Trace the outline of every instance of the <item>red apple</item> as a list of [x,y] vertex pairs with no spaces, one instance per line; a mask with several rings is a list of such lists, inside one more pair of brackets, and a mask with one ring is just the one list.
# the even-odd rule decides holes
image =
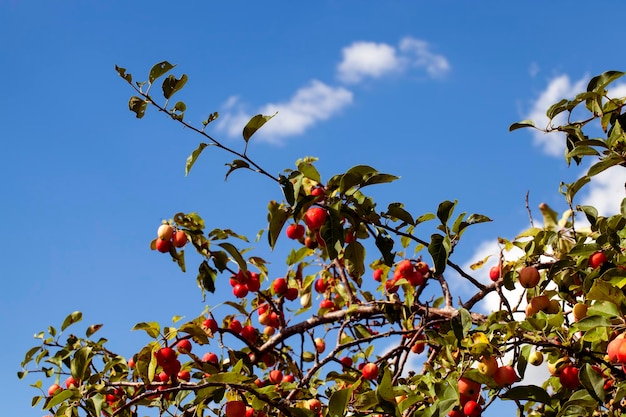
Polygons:
[[65,385],[67,389],[75,388],[78,387],[79,384],[73,376],[69,376],[65,381]]
[[180,370],[182,371],[178,372],[177,378],[183,381],[189,382],[191,377],[191,375],[189,371],[187,370]]
[[312,411],[317,412],[321,411],[321,409],[322,405],[320,400],[316,398],[312,398],[313,399],[309,399],[307,402],[308,409]]
[[373,277],[375,281],[381,282],[382,278],[382,276],[384,272],[382,269],[375,269],[373,273]]
[[368,362],[363,366],[362,371],[362,375],[364,379],[369,380],[373,380],[377,379],[379,371],[379,368],[377,364],[372,362]]
[[324,279],[322,278],[320,278],[315,281],[314,286],[315,290],[319,293],[323,293],[327,290],[328,286],[328,285]]
[[58,392],[63,390],[61,386],[59,384],[53,383],[48,389],[48,396],[52,396],[56,394]]
[[269,381],[274,384],[277,384],[282,382],[283,378],[283,373],[279,370],[275,370],[277,369],[270,371],[269,376]]
[[237,334],[240,334],[243,328],[243,327],[240,321],[235,319],[233,319],[230,323],[228,328]]
[[561,370],[558,376],[561,384],[565,387],[571,389],[577,389],[580,385],[580,381],[578,375],[580,370],[576,366],[572,365],[567,365]]
[[225,408],[225,417],[244,417],[246,412],[246,407],[244,402],[239,400],[234,401],[230,401],[226,403]]
[[286,279],[284,278],[278,278],[273,281],[273,287],[274,293],[278,295],[282,295],[287,291],[288,287],[288,283]]
[[167,347],[164,347],[155,352],[155,357],[159,366],[163,367],[171,363],[176,360],[177,356],[175,351],[171,348]]
[[203,355],[202,360],[204,362],[210,363],[214,365],[218,365],[219,361],[218,357],[215,353],[211,352],[208,352]]
[[172,240],[173,245],[178,248],[181,248],[185,246],[187,242],[187,236],[183,231],[179,230],[173,234],[171,241]]
[[162,253],[166,253],[170,251],[171,245],[171,240],[166,240],[158,239],[157,238],[155,248],[156,246],[156,250]]
[[466,377],[462,377],[458,380],[457,384],[460,395],[467,397],[471,399],[477,399],[480,394],[481,384]]
[[533,266],[528,266],[523,268],[519,272],[519,281],[521,285],[525,288],[533,288],[539,283],[540,279],[540,274],[537,268]]
[[481,405],[477,402],[473,400],[471,400],[466,403],[465,404],[463,408],[463,413],[464,413],[466,417],[478,417],[482,414],[482,409]]
[[290,224],[286,229],[286,233],[287,237],[291,239],[298,240],[304,237],[305,232],[305,228],[303,225],[299,224]]
[[495,383],[501,387],[509,386],[516,382],[518,378],[517,374],[514,368],[511,366],[506,365],[501,367],[497,368],[493,376]]
[[292,301],[298,298],[299,294],[298,289],[293,287],[291,287],[286,290],[284,294],[285,299]]
[[248,289],[247,285],[243,284],[236,284],[233,288],[233,294],[238,298],[244,298],[246,297],[248,293]]
[[327,211],[320,207],[310,207],[304,215],[304,221],[307,226],[310,230],[317,230],[325,223],[327,215]]
[[489,271],[489,278],[493,281],[495,282],[496,281],[500,278],[500,266],[498,265],[494,265],[496,266],[492,266]]
[[593,253],[592,253],[589,258],[589,266],[593,268],[594,269],[596,269],[602,266],[608,260],[606,256],[603,251],[597,251]]
[[191,340],[187,339],[181,339],[176,345],[178,351],[184,353],[186,353],[191,352],[192,348]]
[[214,334],[216,333],[218,329],[218,325],[216,321],[212,318],[209,318],[204,321],[203,326],[206,329],[212,331],[210,332]]
[[253,326],[249,325],[247,325],[242,328],[241,335],[248,343],[252,344],[256,343],[258,335],[257,334],[256,330]]

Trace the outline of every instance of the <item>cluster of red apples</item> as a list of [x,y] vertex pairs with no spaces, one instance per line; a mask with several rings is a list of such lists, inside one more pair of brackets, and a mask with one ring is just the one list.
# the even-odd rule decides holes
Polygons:
[[154,249],[162,253],[169,253],[172,247],[181,248],[185,246],[187,242],[187,235],[181,230],[174,229],[171,225],[166,223],[159,226],[157,233],[157,238],[154,242]]

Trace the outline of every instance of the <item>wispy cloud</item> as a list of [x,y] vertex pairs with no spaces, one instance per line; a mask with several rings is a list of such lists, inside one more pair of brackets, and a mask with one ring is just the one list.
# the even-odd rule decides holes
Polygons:
[[363,41],[355,42],[342,50],[343,58],[337,68],[338,77],[342,82],[350,84],[358,83],[367,78],[379,78],[386,75],[403,73],[412,68],[424,69],[430,77],[438,77],[447,73],[450,69],[450,65],[447,59],[442,55],[433,53],[426,41],[410,37],[402,38],[397,47],[384,43],[367,42]]
[[[549,82],[545,90],[541,92],[537,98],[533,103],[530,111],[525,118],[533,121],[537,127],[543,128],[548,126],[549,120],[546,115],[546,110],[555,103],[564,98],[569,99],[573,98],[576,94],[584,90],[587,81],[586,77],[578,81],[572,82],[568,75],[560,75]],[[563,135],[554,133],[546,134],[535,130],[533,133],[534,144],[542,149],[544,153],[551,156],[562,157],[565,151],[565,140]],[[565,114],[561,113],[551,122],[555,126],[565,122]]]
[[[337,114],[353,102],[353,93],[342,87],[333,87],[314,79],[307,85],[297,90],[287,102],[270,103],[263,106],[253,114],[274,115],[277,111],[278,115],[265,125],[255,135],[255,139],[275,143],[288,136],[295,136],[300,134],[317,123],[328,119]],[[243,128],[252,115],[244,110],[244,106],[240,102],[238,97],[231,97],[224,106],[224,115],[220,117],[217,129],[225,132],[232,137],[240,136]]]
[[[287,100],[261,105],[254,111],[249,110],[244,102],[237,96],[230,97],[220,108],[220,117],[216,123],[216,129],[231,137],[240,137],[244,126],[253,115],[258,114],[271,115],[278,112],[277,116],[267,123],[255,135],[255,141],[263,141],[277,144],[283,142],[286,138],[300,135],[312,127],[339,114],[353,102],[354,92],[344,86],[333,86],[318,80],[313,80],[299,89]],[[432,52],[428,43],[416,38],[406,37],[401,40],[397,47],[383,43],[367,42],[356,42],[343,49],[343,59],[337,66],[338,79],[345,84],[355,84],[368,78],[372,79],[379,78],[392,73],[403,74],[412,69],[424,70],[431,78],[439,77],[451,70],[448,61],[444,56]]]

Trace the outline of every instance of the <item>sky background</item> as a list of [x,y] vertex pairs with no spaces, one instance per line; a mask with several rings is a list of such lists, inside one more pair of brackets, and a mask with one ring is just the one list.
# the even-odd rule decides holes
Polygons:
[[[295,160],[306,155],[321,158],[317,166],[324,179],[361,163],[401,177],[400,181],[370,190],[382,207],[399,200],[416,215],[434,211],[441,200],[459,200],[457,212],[483,213],[495,221],[469,229],[453,259],[463,266],[496,251],[496,237],[512,238],[529,224],[524,200],[527,192],[532,210],[543,201],[562,212],[565,207],[557,187],[578,177],[586,167],[568,169],[563,158],[563,142],[559,137],[535,135],[529,130],[508,133],[509,124],[529,117],[540,122],[548,105],[583,90],[589,78],[607,70],[626,70],[624,56],[616,51],[614,17],[626,13],[624,2],[607,0],[597,13],[587,2],[500,2],[424,1],[214,2],[27,1],[0,0],[0,50],[2,146],[0,217],[5,219],[5,239],[0,241],[0,320],[6,336],[0,348],[0,388],[6,399],[1,415],[42,416],[41,410],[29,406],[35,391],[15,378],[25,351],[36,344],[31,335],[59,323],[74,309],[84,312],[84,324],[105,323],[100,335],[110,340],[109,348],[129,356],[149,340],[128,330],[137,322],[154,320],[167,324],[173,315],[197,316],[205,307],[195,284],[195,258],[189,255],[189,272],[183,275],[168,257],[148,250],[160,222],[178,212],[198,211],[211,227],[230,228],[252,237],[265,226],[267,201],[281,198],[277,186],[248,172],[235,172],[225,184],[223,178],[228,155],[207,148],[187,178],[184,174],[185,159],[202,139],[150,109],[144,119],[137,121],[126,105],[133,91],[114,71],[115,64],[126,68],[138,80],[145,80],[152,64],[165,60],[178,65],[173,74],[189,74],[189,83],[175,98],[187,103],[186,120],[197,124],[216,110],[221,116],[207,131],[229,146],[242,149],[241,130],[250,115],[280,111],[251,141],[248,154],[273,174],[294,166]],[[615,172],[598,178],[578,199],[579,204],[595,203],[603,214],[617,213],[626,176]],[[272,254],[259,244],[257,254],[274,260],[278,277],[286,270],[281,257],[290,247],[287,241]],[[223,286],[213,300],[223,299],[230,287]],[[496,415],[506,409],[494,407],[483,415]],[[463,296],[463,284],[455,288]]]

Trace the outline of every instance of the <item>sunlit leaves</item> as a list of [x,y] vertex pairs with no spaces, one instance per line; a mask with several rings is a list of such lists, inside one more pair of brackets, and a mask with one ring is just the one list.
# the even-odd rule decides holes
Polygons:
[[439,234],[431,234],[431,240],[428,246],[428,251],[433,259],[435,272],[437,274],[442,274],[446,267],[448,259],[451,249],[451,244],[450,240],[448,236],[443,236]]
[[82,319],[82,314],[80,311],[76,311],[70,314],[65,318],[61,327],[61,331],[65,330],[65,329],[71,325],[81,321]]
[[243,133],[242,131],[244,141],[247,143],[255,132],[259,129],[268,121],[276,115],[276,114],[269,116],[258,114],[251,118],[243,129]]
[[160,332],[160,325],[156,322],[140,322],[135,325],[131,330],[144,330],[149,336],[153,338],[157,338],[159,336]]

